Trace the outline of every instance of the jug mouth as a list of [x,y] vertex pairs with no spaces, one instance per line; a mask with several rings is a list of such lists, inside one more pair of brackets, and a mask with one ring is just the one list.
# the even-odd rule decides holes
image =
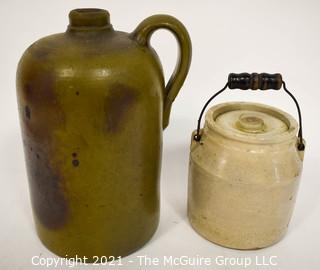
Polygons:
[[206,127],[211,130],[225,137],[230,139],[252,144],[271,144],[288,142],[295,138],[298,131],[298,123],[292,116],[285,112],[274,107],[263,104],[247,102],[227,102],[214,106],[207,111],[206,118]]
[[103,9],[95,8],[78,8],[80,9],[75,9],[69,12],[69,23],[68,30],[83,30],[104,29],[109,29],[113,27],[110,23],[110,15],[108,11]]

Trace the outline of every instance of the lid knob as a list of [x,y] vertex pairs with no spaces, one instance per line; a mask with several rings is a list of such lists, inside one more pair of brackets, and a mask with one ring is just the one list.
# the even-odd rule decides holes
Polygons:
[[237,124],[239,128],[240,129],[246,132],[253,133],[260,133],[264,131],[265,125],[264,120],[259,117],[253,114],[251,114],[245,113],[240,116],[238,121]]

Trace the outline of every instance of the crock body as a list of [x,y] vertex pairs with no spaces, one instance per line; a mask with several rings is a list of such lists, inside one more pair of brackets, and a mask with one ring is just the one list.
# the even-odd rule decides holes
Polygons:
[[[268,142],[263,140],[259,143],[249,143],[240,139],[235,135],[246,136],[245,132],[240,131],[231,137],[227,128],[221,134],[218,129],[213,129],[209,122],[213,123],[215,115],[219,118],[219,108],[233,108],[229,111],[246,110],[245,114],[250,113],[249,110],[269,110],[274,116],[281,111],[265,105],[250,103],[225,103],[214,107],[208,112],[205,125],[200,142],[195,141],[192,137],[190,157],[189,174],[188,214],[191,224],[196,231],[209,240],[220,245],[237,249],[256,249],[265,247],[273,244],[281,239],[287,230],[292,214],[297,194],[302,168],[302,156],[297,149],[297,137],[292,137],[281,142]],[[296,123],[292,121],[289,132],[295,133],[296,129]],[[257,134],[250,134],[252,139],[256,139]]]

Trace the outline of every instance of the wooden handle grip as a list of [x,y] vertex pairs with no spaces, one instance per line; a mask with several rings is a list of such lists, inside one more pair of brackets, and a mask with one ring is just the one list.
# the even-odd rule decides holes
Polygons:
[[242,73],[238,74],[234,73],[230,73],[228,79],[228,86],[230,89],[255,90],[259,89],[260,90],[267,90],[271,89],[274,90],[278,90],[281,88],[282,84],[283,83],[281,74],[277,73],[276,74],[260,73],[261,74],[255,73]]

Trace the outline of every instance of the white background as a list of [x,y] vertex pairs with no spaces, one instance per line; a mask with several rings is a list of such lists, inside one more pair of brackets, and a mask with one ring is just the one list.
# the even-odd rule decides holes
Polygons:
[[[125,265],[119,269],[164,269],[164,266],[152,267],[140,267],[135,256],[144,255],[161,258],[165,255],[182,256],[202,256],[214,258],[218,256],[234,257],[277,256],[278,267],[258,267],[253,264],[246,269],[305,269],[312,270],[319,269],[320,261],[320,169],[319,158],[320,136],[319,132],[320,102],[320,0],[271,0],[267,1],[251,0],[171,1],[129,0],[90,1],[0,0],[0,68],[1,80],[0,103],[0,177],[1,181],[0,198],[0,270],[47,269],[39,266],[32,266],[31,257],[37,255],[50,258],[57,258],[42,245],[35,234],[32,217],[19,127],[15,91],[15,71],[20,56],[30,44],[41,37],[65,30],[68,23],[67,18],[69,10],[80,7],[96,7],[108,9],[115,29],[131,32],[139,22],[149,15],[160,13],[170,14],[181,20],[189,30],[193,43],[193,60],[189,76],[173,107],[170,125],[164,133],[164,148],[161,183],[162,195],[161,221],[157,232],[148,244],[137,252],[122,260]],[[295,211],[286,237],[275,246],[257,251],[238,251],[219,247],[205,240],[192,230],[186,217],[186,201],[188,161],[190,136],[202,106],[211,94],[220,89],[226,83],[228,72],[281,72],[289,88],[300,101],[304,123],[304,132],[307,143],[303,174]],[[295,105],[283,91],[256,92],[244,91],[227,91],[216,102],[232,100],[254,101],[266,103],[282,109],[297,117]],[[169,32],[161,31],[154,35],[152,43],[160,55],[167,79],[172,71],[176,60],[177,46],[173,37]],[[198,267],[197,269],[245,269],[241,267],[225,267],[214,264],[210,267]],[[82,266],[76,269],[113,269],[109,267]],[[191,266],[168,267],[168,269],[196,269]],[[128,260],[136,261],[128,264]]]

